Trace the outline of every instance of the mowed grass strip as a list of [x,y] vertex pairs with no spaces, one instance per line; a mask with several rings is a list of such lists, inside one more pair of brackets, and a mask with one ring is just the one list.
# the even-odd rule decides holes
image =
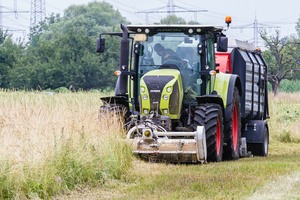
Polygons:
[[[275,183],[270,191],[276,191],[276,181],[287,179],[284,177],[292,176],[300,171],[300,144],[298,141],[300,137],[298,128],[300,120],[297,113],[300,109],[300,93],[288,94],[283,93],[276,97],[270,96],[270,113],[271,117],[268,121],[270,130],[270,136],[269,157],[254,157],[242,158],[237,161],[232,161],[216,163],[210,163],[203,165],[178,165],[159,163],[150,163],[141,161],[137,158],[133,163],[133,167],[125,180],[119,181],[111,181],[99,188],[88,188],[83,191],[72,192],[67,195],[57,196],[56,199],[162,199],[250,199],[264,195],[268,195],[264,189],[270,184]],[[297,195],[297,188],[293,187],[284,197],[293,197]],[[281,139],[285,137],[291,140]],[[293,186],[297,186],[298,183],[294,183]],[[277,189],[282,189],[282,185]]]
[[104,184],[108,179],[121,179],[125,176],[132,163],[132,158],[131,149],[124,141],[121,125],[118,121],[116,116],[103,116],[102,119],[98,119],[98,113],[100,102],[98,97],[102,96],[98,93],[87,93],[83,92],[75,93],[48,93],[13,91],[0,91],[0,199],[27,199],[37,198],[48,199],[59,193],[64,193],[83,186]]
[[255,157],[245,158],[235,161],[216,163],[210,163],[203,165],[180,165],[153,163],[149,163],[137,160],[134,161],[134,166],[129,177],[126,181],[118,181],[108,182],[104,187],[100,187],[96,189],[89,189],[83,192],[81,191],[73,192],[67,195],[57,196],[57,199],[110,199],[203,199],[245,199],[263,188],[265,184],[273,181],[280,177],[292,174],[299,170],[300,162],[300,154],[294,155],[271,155],[267,158]]

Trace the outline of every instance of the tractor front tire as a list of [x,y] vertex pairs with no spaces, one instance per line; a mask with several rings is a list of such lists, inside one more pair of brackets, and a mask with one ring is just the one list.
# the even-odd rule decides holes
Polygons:
[[221,106],[217,104],[211,103],[207,103],[196,107],[194,119],[194,124],[195,128],[198,126],[204,126],[205,128],[206,135],[207,151],[207,161],[210,162],[218,162],[222,161],[223,147],[223,114]]

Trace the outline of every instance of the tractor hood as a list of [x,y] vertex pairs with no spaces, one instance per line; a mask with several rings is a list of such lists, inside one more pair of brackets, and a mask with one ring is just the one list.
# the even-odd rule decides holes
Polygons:
[[146,115],[153,111],[159,113],[157,114],[163,115],[170,116],[171,119],[179,119],[182,105],[183,94],[182,81],[181,76],[179,70],[173,69],[159,69],[153,70],[148,72],[142,77],[140,82],[141,114]]

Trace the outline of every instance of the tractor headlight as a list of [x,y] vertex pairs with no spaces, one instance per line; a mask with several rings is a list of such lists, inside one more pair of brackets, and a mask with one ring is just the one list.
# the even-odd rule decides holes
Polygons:
[[168,100],[168,95],[164,94],[166,95],[163,95],[163,99],[166,100]]
[[173,92],[172,91],[172,87],[170,86],[168,87],[167,87],[166,91],[169,93]]
[[148,95],[144,94],[143,96],[143,100],[147,100],[148,99]]
[[143,112],[144,114],[148,114],[148,110],[146,109],[144,109]]
[[166,116],[168,113],[168,109],[164,109],[163,112]]
[[145,87],[142,86],[141,89],[141,93],[144,93],[145,91]]

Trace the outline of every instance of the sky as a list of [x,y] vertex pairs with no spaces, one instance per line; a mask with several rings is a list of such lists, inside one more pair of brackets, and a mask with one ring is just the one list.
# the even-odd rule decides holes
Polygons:
[[[175,15],[182,17],[187,21],[195,20],[203,24],[225,26],[224,19],[229,14],[232,18],[231,28],[225,34],[230,38],[253,42],[254,40],[254,24],[256,19],[258,24],[259,30],[264,29],[270,34],[274,34],[275,30],[279,29],[281,36],[288,36],[296,33],[295,28],[296,23],[300,16],[300,1],[296,0],[287,0],[283,1],[269,0],[250,0],[246,1],[242,0],[217,0],[213,1],[201,0],[173,0],[175,6],[175,11],[182,11],[183,9],[190,10],[205,10],[205,12],[193,12],[189,13],[185,12],[179,12]],[[12,32],[19,37],[24,37],[29,33],[28,29],[30,22],[30,16],[31,0],[0,0],[0,4],[2,9],[2,26],[16,31]],[[161,7],[160,11],[167,11],[167,5],[169,0],[103,0],[109,3],[133,24],[146,24],[146,14],[141,12],[149,10],[154,10]],[[62,16],[64,10],[71,5],[79,5],[86,4],[96,0],[45,0],[47,16],[53,13],[61,13]],[[167,16],[167,13],[152,13],[148,15],[148,23],[158,22],[163,18]],[[263,42],[259,41],[259,46],[263,46]]]

